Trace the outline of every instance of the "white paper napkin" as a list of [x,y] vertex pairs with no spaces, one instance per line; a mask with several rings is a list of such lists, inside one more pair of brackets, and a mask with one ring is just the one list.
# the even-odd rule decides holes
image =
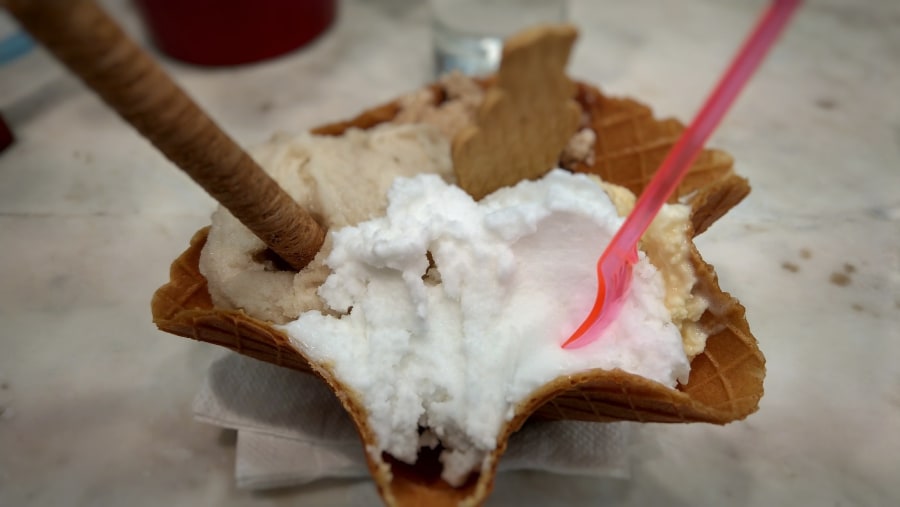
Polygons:
[[[239,488],[264,489],[298,485],[329,477],[369,477],[362,446],[351,420],[329,388],[316,377],[230,353],[212,365],[194,402],[195,419],[218,426],[238,430],[236,461],[236,480]],[[627,478],[630,425],[626,423],[589,423],[573,421],[530,421],[510,439],[507,451],[499,463],[499,471],[531,469],[563,474]]]

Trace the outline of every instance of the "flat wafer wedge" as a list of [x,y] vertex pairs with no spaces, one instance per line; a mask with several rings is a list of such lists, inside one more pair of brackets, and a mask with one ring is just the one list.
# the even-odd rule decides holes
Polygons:
[[[508,437],[530,417],[595,421],[706,422],[722,424],[743,418],[755,411],[763,392],[765,362],[746,321],[743,308],[738,301],[720,289],[713,268],[693,249],[692,261],[698,281],[693,290],[709,300],[709,307],[700,320],[709,336],[705,350],[692,360],[689,382],[674,389],[622,371],[591,370],[548,383],[517,407],[514,417],[501,429],[496,447],[481,474],[474,474],[462,487],[454,488],[439,478],[434,463],[423,457],[413,467],[367,453],[368,466],[386,504],[395,506],[426,505],[481,505],[492,488],[496,465],[505,450]],[[311,363],[290,345],[288,337],[265,322],[251,317],[241,311],[213,307],[205,280],[198,270],[199,255],[207,235],[203,229],[194,236],[189,249],[172,263],[170,281],[155,293],[152,303],[153,320],[162,331],[223,346],[245,355],[290,368],[315,373],[328,383],[354,420],[364,446],[375,444],[374,435],[366,420],[365,411],[352,392],[337,381],[325,365]],[[577,163],[574,170],[594,173],[639,193],[652,176],[653,169],[680,132],[681,125],[673,120],[655,120],[647,107],[633,100],[608,98],[592,87],[579,82],[576,98],[584,112],[584,125],[597,130],[593,164]],[[721,151],[705,150],[674,197],[691,205],[694,234],[701,232],[743,198],[750,189],[746,181],[733,173],[731,157]],[[352,120],[320,127],[314,133],[336,135],[351,127],[368,128],[391,119],[399,109],[395,102],[368,110]],[[441,97],[439,87],[432,86],[436,97]]]

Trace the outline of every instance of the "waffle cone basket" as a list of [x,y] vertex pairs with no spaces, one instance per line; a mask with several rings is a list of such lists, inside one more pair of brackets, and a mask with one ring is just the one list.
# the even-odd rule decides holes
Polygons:
[[[380,460],[366,452],[370,471],[386,504],[396,506],[480,505],[491,491],[497,464],[511,435],[530,417],[606,422],[613,421],[726,423],[741,419],[754,412],[763,393],[765,361],[749,329],[741,303],[720,289],[713,267],[706,263],[694,247],[691,261],[698,280],[693,290],[710,302],[699,323],[709,335],[705,350],[692,360],[689,382],[674,389],[620,370],[591,370],[549,382],[518,406],[514,417],[501,429],[496,447],[481,473],[472,475],[463,486],[455,488],[440,479],[440,465],[421,456],[416,465],[405,465],[384,454]],[[198,230],[187,250],[171,264],[170,281],[155,292],[152,302],[153,321],[163,331],[229,348],[233,351],[281,366],[315,374],[328,383],[354,421],[364,447],[376,443],[361,402],[333,376],[327,366],[310,362],[291,345],[287,335],[239,310],[215,308],[197,264],[208,230]],[[583,111],[582,126],[594,129],[597,138],[591,163],[577,162],[571,169],[596,174],[639,195],[684,127],[675,120],[656,120],[648,107],[629,99],[608,98],[592,86],[577,82],[576,99]],[[701,233],[748,194],[747,181],[733,173],[731,157],[722,151],[704,150],[672,199],[689,204],[694,235]],[[367,110],[352,120],[319,127],[314,133],[337,136],[350,127],[369,128],[393,118],[400,108],[397,101]]]

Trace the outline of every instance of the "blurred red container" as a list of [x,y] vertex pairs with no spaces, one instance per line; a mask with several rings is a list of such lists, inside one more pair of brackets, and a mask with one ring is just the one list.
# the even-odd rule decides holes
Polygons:
[[276,56],[300,47],[320,35],[334,21],[337,0],[135,0],[155,44],[165,53],[177,59],[198,65],[221,66],[248,63]]

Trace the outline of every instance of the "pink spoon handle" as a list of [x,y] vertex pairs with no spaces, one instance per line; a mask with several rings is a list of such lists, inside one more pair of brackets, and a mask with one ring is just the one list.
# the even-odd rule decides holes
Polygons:
[[[662,206],[674,191],[708,139],[769,50],[802,0],[773,0],[762,16],[725,73],[699,112],[669,152],[654,177],[642,193],[635,206],[600,258],[597,268],[599,280],[598,296],[593,309],[583,323],[563,345],[564,348],[574,348],[586,345],[597,338],[599,327],[611,321],[620,308],[631,277],[629,259],[633,259],[637,243]],[[618,279],[610,281],[610,275]]]

